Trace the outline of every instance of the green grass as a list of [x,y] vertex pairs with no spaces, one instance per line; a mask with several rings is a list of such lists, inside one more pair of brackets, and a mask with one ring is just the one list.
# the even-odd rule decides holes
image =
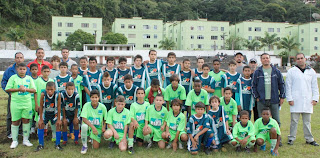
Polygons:
[[[76,146],[73,145],[71,140],[69,138],[69,143],[67,147],[65,147],[63,151],[58,151],[54,149],[54,144],[51,142],[49,137],[45,137],[45,149],[40,152],[35,153],[33,151],[38,144],[37,139],[31,139],[31,141],[34,145],[34,147],[26,147],[22,145],[22,137],[19,137],[19,146],[15,149],[11,149],[9,148],[11,141],[5,137],[5,116],[7,103],[6,101],[7,95],[2,91],[0,91],[0,109],[4,109],[0,111],[0,157],[41,157],[43,158],[56,156],[57,157],[76,157],[83,156],[80,154],[81,146],[82,145]],[[305,144],[305,140],[303,136],[302,125],[302,121],[300,120],[298,128],[297,140],[295,141],[293,147],[286,144],[290,126],[290,113],[289,106],[287,102],[285,102],[280,113],[282,125],[281,129],[283,146],[279,149],[280,157],[318,157],[320,147],[315,147]],[[179,150],[175,152],[171,149],[160,150],[154,145],[151,149],[147,149],[140,147],[135,147],[135,154],[131,157],[163,157],[161,158],[170,157],[191,157],[190,153],[186,150]],[[102,139],[102,143],[99,149],[95,150],[90,148],[87,153],[84,157],[126,157],[131,156],[126,152],[121,152],[116,148],[112,149],[108,149],[108,143]],[[248,154],[243,152],[237,154],[231,146],[227,146],[228,151],[226,153],[220,152],[207,156],[202,152],[194,157],[214,157],[212,156],[223,157],[270,157],[270,146],[268,143],[267,147],[267,151],[259,151],[256,153],[252,153]],[[312,131],[315,139],[320,141],[320,124],[317,122],[320,122],[320,117],[316,117],[320,112],[320,108],[318,104],[314,109],[314,113],[312,123]],[[90,146],[90,143],[87,144]]]

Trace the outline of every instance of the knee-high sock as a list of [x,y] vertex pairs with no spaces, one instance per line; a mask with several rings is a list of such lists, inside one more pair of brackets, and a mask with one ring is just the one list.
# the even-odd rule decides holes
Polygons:
[[271,139],[271,150],[275,150],[274,149],[277,143],[277,139]]
[[133,146],[134,139],[132,138],[128,138],[128,145],[129,149],[130,147],[134,147]]
[[75,139],[73,140],[78,141],[79,135],[78,137],[79,133],[79,130],[74,130]]
[[205,146],[206,147],[210,147],[210,145],[211,145],[214,138],[213,137],[209,137]]
[[151,142],[151,137],[149,133],[148,135],[146,135],[144,136],[144,140],[149,143]]
[[11,125],[11,129],[12,139],[13,141],[17,141],[18,139],[19,130],[19,126]]
[[55,140],[56,136],[56,125],[55,124],[51,124],[52,135],[52,139],[53,137]]
[[67,141],[68,139],[67,132],[62,132],[63,137],[63,141]]
[[74,128],[72,121],[69,126],[70,133],[73,133],[73,126]]
[[88,129],[88,125],[84,123],[82,123],[81,128],[81,137],[82,143],[84,147],[87,147],[87,137]]
[[61,131],[56,131],[56,145],[60,145],[61,135]]
[[30,129],[30,123],[26,123],[28,124],[22,124],[23,128],[23,140],[28,140],[29,139]]
[[247,145],[246,147],[249,148],[253,147],[255,144],[255,142],[252,143],[251,140]]
[[44,146],[44,129],[38,129],[38,134],[39,144],[43,146]]

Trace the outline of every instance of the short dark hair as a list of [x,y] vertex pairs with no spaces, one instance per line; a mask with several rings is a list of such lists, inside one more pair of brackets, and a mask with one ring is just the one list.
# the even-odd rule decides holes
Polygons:
[[71,68],[75,66],[78,67],[78,65],[77,64],[73,64],[72,63]]
[[34,63],[30,65],[30,69],[33,69],[31,68],[36,67],[38,70],[38,65],[35,63]]
[[144,88],[140,87],[136,90],[136,93],[138,93],[138,91],[142,90],[144,92],[145,94],[145,92]]
[[22,52],[16,52],[15,54],[15,59],[17,54],[22,54],[24,56]]
[[125,102],[125,97],[121,95],[118,95],[115,100],[115,102]]
[[104,72],[102,77],[105,78],[111,77],[110,76],[110,75],[108,71],[106,71]]
[[89,58],[89,63],[91,61],[95,61],[97,64],[97,60],[95,56],[94,58],[93,56]]
[[195,108],[205,108],[205,104],[204,103],[199,101],[200,102],[196,103]]
[[190,59],[184,59],[183,62],[184,63],[188,61],[190,62]]
[[202,59],[203,60],[205,59],[201,57],[198,57],[197,60],[198,63],[198,60]]
[[211,98],[210,96],[209,103],[210,105],[212,101],[216,99],[217,100],[218,100],[220,104],[220,98],[217,96],[212,96]]
[[61,50],[61,51],[65,49],[68,50],[69,53],[69,49],[67,47],[63,47]]
[[66,88],[70,87],[71,86],[75,87],[73,86],[75,86],[73,82],[67,82],[66,84]]
[[216,62],[218,62],[220,65],[221,61],[219,59],[215,59],[214,58],[213,63]]
[[155,98],[158,97],[162,97],[164,100],[164,96],[161,94],[157,94]]
[[304,57],[305,59],[305,57],[304,53],[297,53],[295,56],[296,59],[298,55],[303,55]]
[[178,104],[180,106],[180,110],[181,112],[182,104],[181,106],[181,101],[177,98],[173,99],[171,102],[171,106],[170,104],[171,108],[174,104]]
[[46,89],[48,87],[54,87],[55,89],[55,83],[53,81],[49,81],[46,85]]
[[120,57],[119,58],[118,63],[120,64],[122,62],[127,62],[127,58],[122,56]]
[[88,58],[86,56],[82,56],[80,59],[80,60],[84,60],[88,61]]
[[156,86],[160,86],[160,82],[157,78],[153,78],[155,79],[152,79],[151,83],[151,87],[152,85]]
[[157,51],[152,49],[149,51],[149,56],[151,52],[156,52],[157,54]]
[[265,111],[269,111],[270,113],[270,109],[267,107],[263,107],[261,111],[261,112]]
[[[41,71],[45,71],[43,70],[48,69],[50,70],[50,67],[48,65],[44,65],[41,69]],[[30,65],[30,67],[31,67],[31,66]]]
[[176,54],[173,52],[169,52],[167,56],[168,57],[172,56],[176,57]]
[[228,64],[228,66],[233,65],[237,65],[235,61],[233,60],[231,60]]
[[138,54],[139,55],[137,55],[134,57],[134,61],[136,61],[136,59],[140,58],[142,62],[143,59],[142,56]]
[[245,69],[250,69],[250,70],[252,69],[248,66],[246,64],[243,68],[243,72]]
[[115,61],[115,58],[113,57],[109,57],[111,56],[107,57],[106,61],[108,62],[109,61]]
[[17,65],[17,69],[19,67],[26,67],[28,66],[24,63],[21,63]]
[[267,53],[262,53],[264,54],[261,54],[260,58],[262,58],[262,56],[266,55],[271,56]]
[[37,54],[38,50],[45,50],[42,48],[37,48],[36,51]]
[[200,79],[196,79],[195,78],[194,83],[198,83],[202,84],[202,81]]
[[128,74],[127,73],[124,77],[124,81],[129,80],[133,81],[133,79],[132,75]]
[[240,118],[244,115],[245,115],[249,116],[249,112],[245,110],[241,110],[243,111],[240,111],[239,116],[240,114]]
[[56,55],[52,56],[50,61],[52,62],[55,61],[61,62],[60,58]]
[[210,66],[207,64],[203,64],[202,67],[203,70],[206,66],[207,67],[210,69]]
[[180,81],[179,76],[177,74],[173,74],[170,78],[170,82],[177,80],[179,83]]
[[68,67],[68,64],[66,62],[62,62],[59,64],[59,69],[61,66],[65,66]]
[[226,87],[225,89],[224,87],[224,93],[229,90],[232,92],[232,89],[230,87]]
[[99,94],[100,94],[98,90],[97,89],[93,89],[90,93],[90,97],[92,97],[94,95],[98,95],[98,97],[100,97]]

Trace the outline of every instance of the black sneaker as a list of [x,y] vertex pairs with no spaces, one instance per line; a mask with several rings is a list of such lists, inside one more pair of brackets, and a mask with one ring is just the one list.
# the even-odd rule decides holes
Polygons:
[[311,141],[313,142],[306,142],[307,144],[315,146],[319,146],[319,144],[315,141]]
[[110,142],[109,145],[109,149],[112,149],[114,147],[115,143],[116,142]]
[[205,147],[205,154],[208,155],[211,153],[210,147]]
[[241,146],[237,146],[239,147],[236,147],[236,152],[241,152]]
[[64,149],[59,145],[57,145],[56,144],[55,149],[62,150]]
[[288,140],[287,144],[289,145],[293,145],[293,140]]
[[39,144],[35,150],[35,152],[37,152],[45,148],[43,147],[45,146],[40,145]]
[[134,154],[133,146],[132,148],[131,146],[128,150],[129,155],[130,154]]

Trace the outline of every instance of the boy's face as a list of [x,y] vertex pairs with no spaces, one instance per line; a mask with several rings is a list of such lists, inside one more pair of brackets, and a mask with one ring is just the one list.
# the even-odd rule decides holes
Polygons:
[[195,110],[197,114],[202,115],[204,114],[205,110],[205,108],[196,108]]
[[168,58],[168,62],[172,64],[176,61],[176,57],[172,55],[171,54]]
[[232,96],[232,91],[230,90],[226,90],[225,93],[225,95],[224,95],[226,99],[230,99]]
[[53,67],[58,67],[60,63],[60,61],[55,60],[51,62]]
[[54,94],[55,88],[54,86],[48,86],[50,87],[46,87],[46,91],[49,96],[52,96]]
[[209,67],[204,67],[202,71],[203,71],[203,74],[208,74],[210,71]]
[[215,99],[211,100],[211,101],[210,105],[215,108],[216,108],[220,105],[220,101],[216,99]]
[[140,67],[142,63],[142,59],[140,58],[136,58],[135,62],[134,60],[134,65]]
[[96,94],[95,94],[91,96],[90,97],[91,102],[95,104],[98,103],[99,99],[99,96]]
[[175,88],[178,87],[179,82],[178,81],[176,78],[175,81],[174,79],[171,83],[173,88],[174,86]]
[[156,59],[157,57],[157,52],[153,51],[151,53],[150,51],[149,57],[151,61],[152,59],[152,61]]
[[160,86],[158,85],[151,85],[151,88],[152,92],[157,92],[158,91]]
[[125,61],[121,61],[123,62],[119,62],[121,63],[119,64],[121,69],[125,69],[126,67],[126,62]]
[[178,104],[173,104],[172,107],[173,112],[178,113],[180,112],[180,105]]
[[50,69],[45,69],[41,71],[43,72],[42,73],[43,77],[48,77],[50,74]]
[[107,67],[112,68],[113,68],[115,64],[114,65],[115,61],[111,60],[113,61],[108,61],[107,63]]
[[116,106],[117,110],[122,111],[124,108],[126,103],[124,102],[116,102]]
[[190,65],[190,61],[185,61],[183,64],[184,68],[189,69],[191,64]]
[[137,98],[144,98],[145,96],[145,94],[143,90],[138,90],[137,93]]
[[19,66],[17,69],[18,75],[20,76],[24,76],[26,74],[27,68],[25,67]]
[[249,77],[251,73],[251,69],[249,68],[245,68],[243,71],[243,73],[245,77]]
[[268,110],[263,110],[261,115],[262,115],[263,120],[269,120],[270,116],[270,111]]
[[66,89],[67,93],[69,96],[73,94],[75,89],[75,87],[73,86],[68,86]]
[[109,86],[111,82],[111,78],[109,77],[103,77],[102,81],[105,86]]
[[94,60],[90,60],[92,61],[89,61],[89,65],[91,68],[95,68],[97,64],[98,63]]
[[248,120],[249,120],[249,116],[247,115],[242,115],[240,118],[241,123],[246,124],[247,124]]
[[67,66],[63,66],[63,65],[59,67],[60,72],[63,73],[67,73],[68,69],[68,67]]
[[36,74],[37,74],[38,70],[38,67],[35,67],[35,66],[30,69],[32,70],[30,70],[33,75]]
[[193,87],[195,91],[196,92],[200,92],[202,87],[201,83],[195,82]]
[[220,68],[220,63],[216,61],[216,62],[213,63],[214,70],[219,70]]
[[230,64],[229,66],[229,70],[232,71],[236,71],[236,68],[237,66],[233,64]]
[[71,69],[72,75],[77,75],[78,73],[78,67],[76,66],[72,66]]
[[202,68],[202,66],[204,63],[204,59],[198,59],[197,64],[198,68]]
[[125,86],[128,90],[129,89],[132,87],[133,81],[132,80],[128,80],[128,79],[124,81]]
[[162,105],[164,102],[164,98],[159,96],[157,96],[154,101],[155,105],[158,106],[162,106]]
[[86,67],[88,63],[87,60],[83,59],[81,59],[80,62],[80,66],[82,67]]

